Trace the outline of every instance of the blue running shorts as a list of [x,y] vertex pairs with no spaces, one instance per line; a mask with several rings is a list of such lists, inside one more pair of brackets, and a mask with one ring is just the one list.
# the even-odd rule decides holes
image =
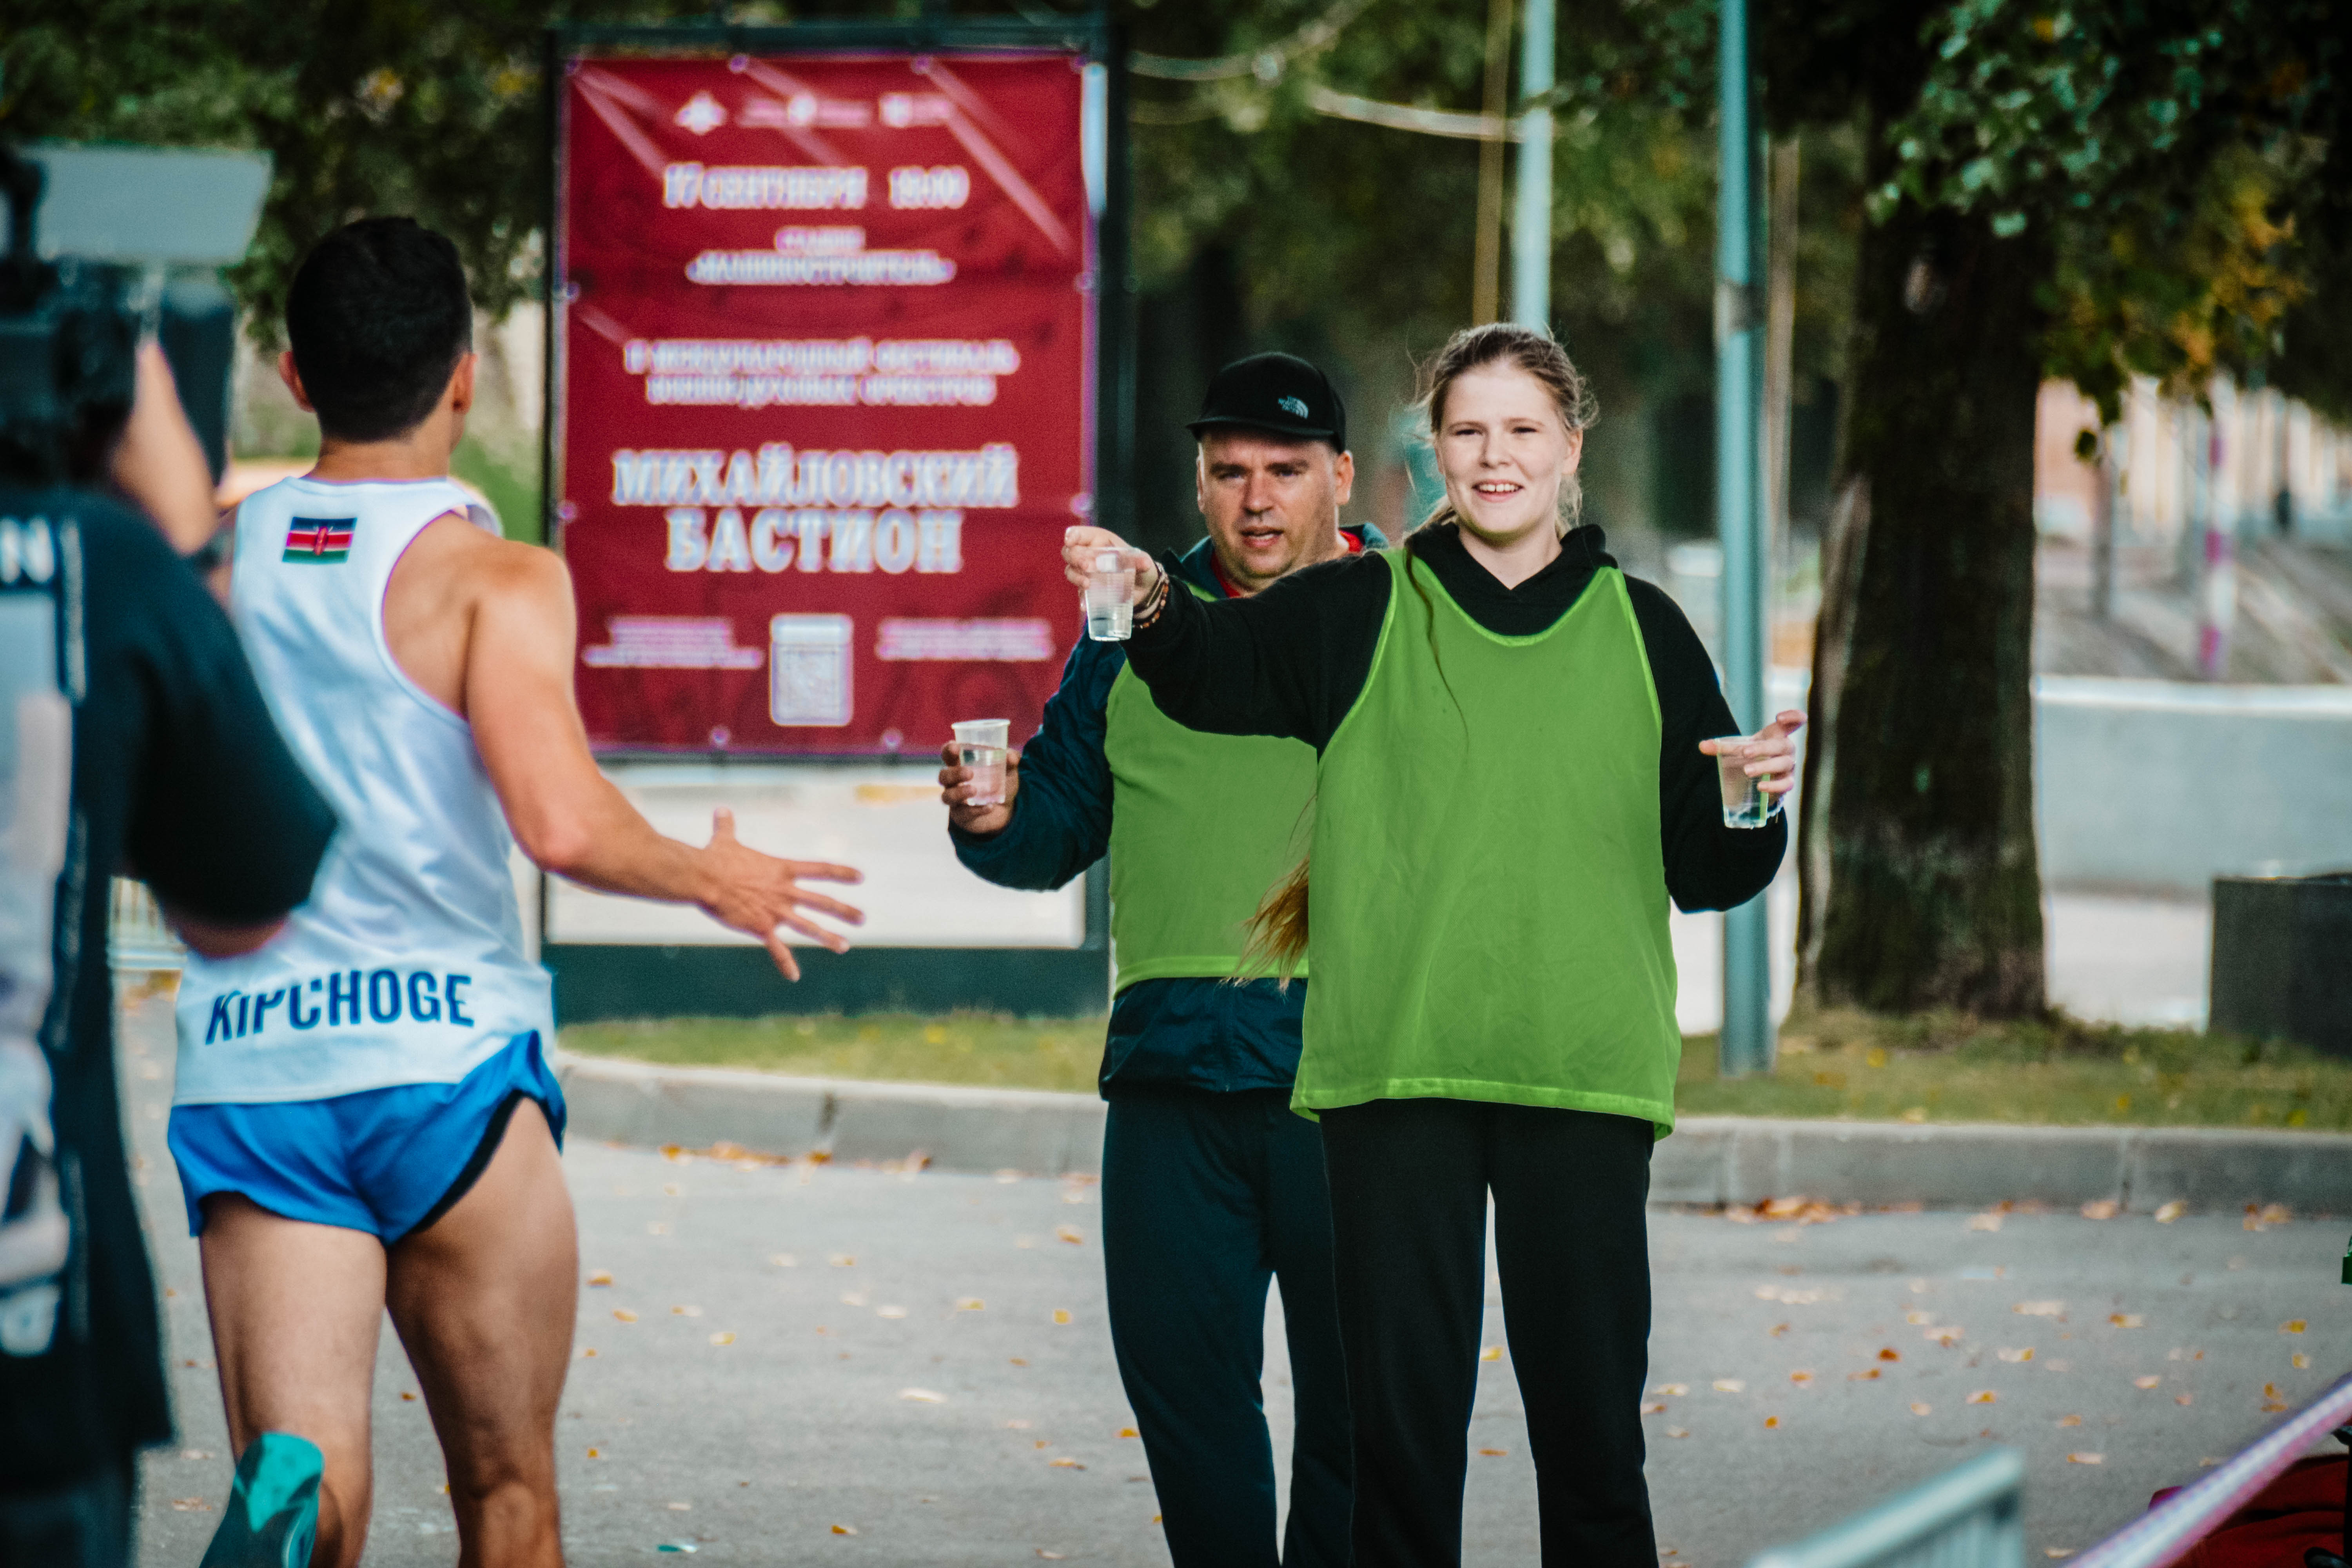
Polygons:
[[526,1098],[539,1102],[560,1150],[566,1117],[563,1097],[535,1030],[520,1034],[458,1082],[403,1085],[307,1101],[184,1105],[173,1108],[167,1139],[181,1178],[191,1235],[202,1234],[202,1199],[230,1191],[287,1218],[369,1232],[389,1245],[436,1220],[469,1191],[494,1153],[516,1105]]

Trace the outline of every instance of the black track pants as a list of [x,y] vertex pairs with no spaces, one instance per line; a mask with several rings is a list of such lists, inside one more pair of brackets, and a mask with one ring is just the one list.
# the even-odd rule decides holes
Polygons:
[[[1318,1128],[1288,1110],[1288,1091],[1130,1091],[1110,1100],[1106,1131],[1102,1193],[1108,1312],[1120,1373],[1148,1455],[1171,1559],[1182,1568],[1347,1568],[1350,1434],[1332,1284],[1331,1234]],[[1268,1281],[1280,1283],[1297,1412],[1288,1519],[1277,1559],[1274,1461],[1260,1393]]]
[[1452,1568],[1460,1563],[1464,1485],[1484,1305],[1486,1199],[1492,1191],[1506,1321],[1538,1475],[1543,1556],[1548,1568],[1655,1568],[1656,1554],[1643,1474],[1644,1444],[1640,1419],[1651,1306],[1644,1211],[1654,1130],[1649,1121],[1581,1111],[1431,1099],[1379,1100],[1322,1112],[1341,1326],[1355,1434],[1354,1568]]

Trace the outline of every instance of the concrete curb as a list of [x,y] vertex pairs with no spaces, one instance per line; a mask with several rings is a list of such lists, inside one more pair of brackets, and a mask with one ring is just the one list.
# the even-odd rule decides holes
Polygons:
[[[2006,1201],[2068,1205],[2105,1199],[2143,1213],[2175,1200],[2208,1212],[2276,1202],[2304,1213],[2352,1213],[2352,1135],[2182,1128],[2102,1128],[1854,1122],[1769,1118],[1686,1117],[1654,1153],[1651,1197],[1661,1204],[1751,1205],[1771,1197],[1802,1196],[1823,1202],[1978,1208]],[[798,1157],[816,1151],[846,1162],[899,1160],[919,1150],[940,1170],[1097,1175],[1106,1106],[1092,1095],[789,1077],[754,1071],[656,1066],[559,1052],[555,1065],[569,1107],[572,1136],[646,1145],[703,1148],[724,1142],[763,1153]]]

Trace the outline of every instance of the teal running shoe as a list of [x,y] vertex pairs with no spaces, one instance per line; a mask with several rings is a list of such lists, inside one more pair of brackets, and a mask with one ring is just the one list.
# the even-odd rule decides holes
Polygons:
[[200,1568],[309,1568],[317,1526],[318,1493],[323,1468],[322,1451],[310,1440],[284,1431],[260,1433],[240,1458],[223,1521],[203,1558]]

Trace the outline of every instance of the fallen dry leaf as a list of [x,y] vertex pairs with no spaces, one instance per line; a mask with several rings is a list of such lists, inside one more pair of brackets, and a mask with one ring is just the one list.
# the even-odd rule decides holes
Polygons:
[[581,1359],[592,1359],[596,1357],[598,1352],[593,1347],[588,1347],[582,1350],[579,1353]]
[[903,1401],[933,1404],[946,1403],[945,1396],[935,1392],[920,1388],[909,1387],[899,1391],[898,1397]]
[[1667,1437],[1675,1439],[1687,1438],[1690,1435],[1687,1429],[1676,1427],[1667,1427],[1664,1434]]
[[1927,1416],[1931,1413],[1932,1405],[1923,1402],[1915,1402],[1909,1405],[1909,1411],[1916,1416]]
[[689,1305],[674,1305],[671,1310],[673,1314],[691,1318],[702,1316],[702,1310],[698,1306]]
[[2193,1395],[2186,1393],[2175,1396],[2175,1404],[2186,1407],[2193,1403]]
[[2070,1452],[2067,1457],[2069,1463],[2087,1465],[2099,1465],[2104,1463],[2104,1455],[2100,1453],[2085,1452]]
[[2305,1320],[2297,1319],[2288,1321],[2281,1324],[2279,1331],[2284,1334],[2301,1334],[2306,1331],[2307,1324]]
[[1965,1331],[1958,1326],[1944,1325],[1930,1328],[1923,1331],[1923,1338],[1948,1347],[1965,1336]]
[[841,1524],[835,1524],[830,1527],[831,1533],[837,1535],[853,1536],[858,1533],[856,1527]]
[[2273,1203],[2263,1206],[2259,1215],[2261,1221],[2267,1226],[2286,1224],[2291,1218],[2291,1211],[2286,1205]]
[[1892,1347],[1883,1347],[1877,1353],[1876,1357],[1877,1361],[1891,1363],[1899,1362],[1901,1358],[1898,1352]]
[[614,1309],[612,1315],[614,1319],[625,1323],[632,1323],[638,1321],[637,1314],[627,1309]]
[[1715,1391],[1728,1394],[1739,1394],[1744,1392],[1746,1386],[1744,1381],[1737,1379],[1717,1379],[1713,1382],[1712,1386]]
[[1874,1366],[1849,1373],[1848,1381],[1868,1381],[1878,1380],[1881,1375],[1880,1368]]
[[1790,1331],[1792,1325],[1783,1322],[1776,1325],[1769,1331],[1769,1337],[1779,1338],[1786,1335]]
[[2169,1224],[2182,1216],[2188,1211],[2185,1201],[2175,1199],[2163,1204],[2155,1212],[2154,1218],[2158,1223]]
[[2142,1315],[2130,1313],[2115,1313],[2110,1315],[2108,1321],[2111,1325],[2123,1329],[2140,1329],[2146,1325]]
[[586,1458],[594,1459],[602,1458],[601,1451],[597,1448],[593,1447],[586,1449]]
[[965,1311],[976,1311],[984,1310],[984,1301],[978,1298],[967,1298],[959,1300],[956,1303],[956,1310]]
[[1057,1325],[1067,1325],[1073,1321],[1070,1310],[1058,1308],[1052,1310],[1051,1321]]
[[1996,1212],[1981,1214],[1973,1216],[1967,1222],[1967,1229],[1972,1232],[1997,1232],[2001,1228],[2002,1215]]
[[187,1498],[172,1500],[171,1507],[177,1511],[211,1511],[212,1506],[205,1498]]
[[2145,1374],[2134,1378],[2134,1385],[2142,1390],[2150,1390],[2158,1386],[2162,1378],[2157,1374]]
[[2011,1309],[2014,1313],[2021,1315],[2057,1318],[2063,1315],[2065,1303],[2062,1300],[2032,1300],[2015,1303]]
[[1082,1470],[1087,1468],[1075,1458],[1065,1456],[1055,1458],[1049,1461],[1049,1468],[1055,1468]]
[[2074,1549],[2056,1547],[2044,1547],[2044,1556],[2051,1559],[2063,1559],[2073,1555]]
[[1476,1451],[1481,1457],[1507,1457],[1509,1451],[1504,1448],[1491,1447],[1482,1447]]
[[612,1286],[614,1281],[611,1273],[605,1270],[598,1270],[592,1273],[587,1279],[587,1285],[593,1288]]
[[876,1309],[877,1316],[887,1320],[903,1320],[908,1315],[906,1307],[895,1305],[885,1305]]
[[2061,1416],[2055,1424],[2061,1427],[2079,1427],[2082,1424],[2082,1417],[2078,1415],[2068,1415]]
[[1789,1376],[1792,1384],[1801,1386],[1808,1384],[1814,1380],[1815,1374],[1811,1371],[1801,1370],[1791,1372]]
[[829,1256],[829,1263],[835,1267],[853,1267],[856,1263],[856,1258],[852,1254],[835,1253]]
[[2095,1220],[2107,1220],[2115,1216],[2120,1206],[2116,1201],[2111,1199],[2092,1200],[2083,1205],[2080,1212],[2084,1218]]
[[2294,1352],[2291,1356],[2291,1365],[2297,1370],[2306,1370],[2310,1365],[2310,1357],[2305,1352]]
[[1777,1429],[1780,1424],[1778,1415],[1767,1416],[1763,1423],[1765,1429]]
[[692,1503],[685,1501],[671,1501],[666,1504],[666,1508],[671,1511],[692,1511]]
[[1482,1348],[1479,1359],[1483,1362],[1500,1362],[1503,1358],[1504,1351],[1501,1345],[1492,1345]]
[[770,1261],[774,1266],[783,1268],[793,1268],[797,1266],[797,1260],[794,1255],[787,1253],[779,1253],[771,1256]]
[[736,1335],[731,1331],[718,1331],[709,1336],[709,1342],[714,1346],[728,1346],[735,1342]]
[[1690,1391],[1688,1385],[1680,1384],[1663,1384],[1654,1387],[1651,1392],[1671,1397],[1685,1396]]
[[1996,1402],[1997,1397],[1994,1392],[1990,1390],[1981,1390],[1969,1395],[1966,1402],[1972,1405],[1989,1405]]
[[1913,1325],[1922,1325],[1933,1323],[1935,1313],[1920,1310],[1912,1310],[1906,1313],[1906,1321]]
[[1644,1415],[1663,1413],[1669,1407],[1664,1401],[1643,1404],[1641,1407],[1641,1413]]
[[1121,1427],[1115,1436],[1118,1438],[1123,1439],[1139,1438],[1139,1432],[1135,1427]]
[[838,1299],[843,1304],[862,1308],[867,1305],[869,1300],[863,1292],[845,1292]]
[[1003,1424],[1007,1429],[1026,1430],[1032,1428],[1033,1423],[1026,1419],[1016,1418],[1008,1420]]
[[408,1391],[402,1391],[399,1397],[404,1402],[415,1402],[419,1398],[415,1393]]
[[2034,1351],[2032,1346],[2020,1349],[1998,1349],[1996,1352],[1998,1359],[2003,1363],[2028,1363],[2033,1360]]
[[1058,1239],[1070,1244],[1082,1244],[1084,1239],[1083,1235],[1076,1227],[1066,1225],[1055,1226],[1055,1234]]

